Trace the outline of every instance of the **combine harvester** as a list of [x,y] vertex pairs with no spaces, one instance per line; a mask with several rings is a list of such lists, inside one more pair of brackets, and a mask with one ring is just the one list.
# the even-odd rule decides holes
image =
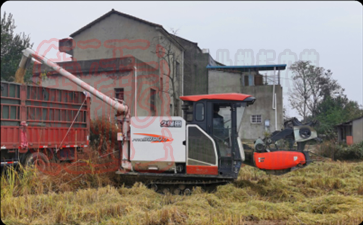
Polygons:
[[[250,95],[236,93],[184,96],[180,97],[183,103],[184,118],[163,116],[155,117],[130,117],[130,107],[121,100],[115,99],[105,95],[43,56],[38,55],[32,49],[25,49],[23,53],[23,57],[19,66],[19,70],[24,73],[27,62],[32,57],[36,60],[45,64],[82,88],[108,104],[115,109],[117,118],[122,128],[122,133],[118,135],[121,147],[118,173],[125,180],[130,179],[143,182],[156,191],[167,191],[177,194],[182,193],[189,194],[194,186],[200,186],[206,189],[213,189],[218,185],[227,183],[236,179],[243,163],[250,165],[274,174],[282,174],[297,168],[306,167],[310,162],[309,155],[304,149],[306,141],[317,138],[317,134],[312,128],[293,121],[292,125],[281,131],[277,131],[269,138],[255,140],[255,149],[245,152],[237,131],[242,126],[237,124],[237,112],[240,116],[246,107],[254,103],[255,98]],[[289,140],[291,145],[289,150],[279,150],[275,144],[278,139]],[[216,113],[221,108],[228,109],[230,120],[227,125]],[[296,140],[298,150],[291,150]],[[270,145],[274,145],[273,149]]]

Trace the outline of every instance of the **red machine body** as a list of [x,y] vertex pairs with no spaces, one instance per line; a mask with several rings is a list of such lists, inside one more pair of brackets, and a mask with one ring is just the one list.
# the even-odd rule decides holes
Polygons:
[[254,158],[255,164],[259,169],[270,170],[280,170],[289,169],[297,166],[306,164],[306,161],[305,156],[303,153],[295,151],[276,151],[274,152],[254,153]]

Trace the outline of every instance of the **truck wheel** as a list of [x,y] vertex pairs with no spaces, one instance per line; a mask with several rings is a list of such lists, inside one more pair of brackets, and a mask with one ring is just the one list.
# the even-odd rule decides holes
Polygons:
[[44,170],[49,164],[49,160],[48,157],[44,154],[40,152],[29,153],[25,160],[25,166],[38,166],[36,167],[40,168]]
[[192,193],[192,191],[188,188],[186,188],[183,193],[185,194],[183,195],[191,195]]

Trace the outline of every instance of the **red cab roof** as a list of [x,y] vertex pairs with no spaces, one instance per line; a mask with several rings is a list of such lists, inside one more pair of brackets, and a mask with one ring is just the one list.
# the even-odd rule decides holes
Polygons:
[[224,93],[222,94],[215,94],[199,95],[181,96],[180,99],[184,101],[193,101],[193,102],[205,99],[214,100],[225,100],[240,101],[244,101],[246,98],[253,97],[250,95],[238,93]]

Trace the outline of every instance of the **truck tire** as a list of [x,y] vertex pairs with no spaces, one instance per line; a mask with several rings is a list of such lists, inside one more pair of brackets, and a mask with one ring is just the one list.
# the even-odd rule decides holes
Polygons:
[[49,165],[49,161],[48,157],[44,154],[40,152],[32,152],[34,153],[29,153],[26,157],[25,162],[25,166],[38,166],[38,168],[44,169]]

